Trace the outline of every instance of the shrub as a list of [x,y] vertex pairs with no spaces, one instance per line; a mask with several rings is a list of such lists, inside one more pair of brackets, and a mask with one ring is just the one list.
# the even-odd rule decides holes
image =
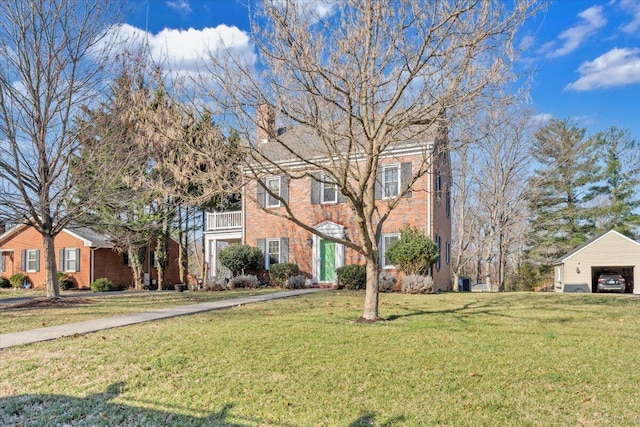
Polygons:
[[67,290],[71,289],[75,287],[75,283],[74,279],[65,273],[59,271],[57,274],[58,278],[58,282],[61,289],[66,290]]
[[228,284],[230,289],[240,288],[253,289],[257,288],[259,284],[257,277],[253,275],[241,275],[231,279]]
[[432,293],[434,288],[433,287],[434,283],[433,278],[429,276],[415,275],[407,275],[402,282],[402,293],[417,294]]
[[363,265],[359,265],[349,265],[337,268],[336,271],[338,279],[339,285],[345,288],[350,290],[363,289],[366,287],[366,267]]
[[220,291],[227,290],[228,288],[228,284],[226,279],[224,278],[219,278],[215,277],[217,278],[212,278],[211,280],[207,281],[203,287],[203,290],[208,291]]
[[262,270],[264,265],[264,257],[259,248],[248,245],[244,245],[237,243],[228,246],[222,250],[220,252],[218,256],[221,264],[232,272],[235,277],[248,271],[256,272]]
[[105,278],[99,278],[90,284],[90,286],[92,291],[95,292],[104,292],[109,291],[114,289],[113,284],[112,282]]
[[390,273],[386,272],[381,272],[379,276],[378,284],[380,292],[392,292],[393,288],[397,281],[396,277]]
[[290,277],[286,280],[284,287],[287,289],[300,289],[305,287],[306,285],[306,276],[302,274],[298,274]]
[[439,256],[438,249],[435,243],[424,235],[419,229],[412,227],[406,227],[402,230],[400,239],[392,243],[387,249],[385,255],[389,262],[408,275],[423,275],[427,274],[432,264],[438,260]]
[[19,289],[17,288],[22,288],[24,283],[30,283],[29,277],[20,272],[18,272],[9,277],[9,281],[14,288]]
[[275,286],[281,287],[285,287],[287,281],[290,277],[295,276],[300,274],[300,269],[298,265],[294,263],[279,263],[271,266],[269,272],[269,276],[271,284]]
[[8,288],[12,287],[11,283],[8,279],[4,277],[0,277],[0,288]]

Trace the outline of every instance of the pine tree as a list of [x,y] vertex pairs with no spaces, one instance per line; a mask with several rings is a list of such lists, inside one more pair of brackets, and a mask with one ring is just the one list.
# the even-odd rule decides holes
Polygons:
[[563,120],[553,119],[536,133],[531,155],[538,165],[531,180],[528,195],[529,208],[531,213],[530,230],[528,237],[528,259],[537,265],[548,267],[553,260],[568,252],[588,239],[594,231],[593,222],[588,217],[584,202],[587,195],[589,186],[596,178],[598,170],[594,155],[594,139],[585,139],[585,130],[568,119]]
[[599,175],[600,182],[591,189],[591,196],[596,203],[592,211],[596,223],[601,233],[613,229],[632,238],[637,238],[640,233],[640,196],[640,145],[637,140],[631,138],[629,131],[612,126],[606,132],[600,132],[594,136],[595,143],[598,149],[598,156],[602,165]]

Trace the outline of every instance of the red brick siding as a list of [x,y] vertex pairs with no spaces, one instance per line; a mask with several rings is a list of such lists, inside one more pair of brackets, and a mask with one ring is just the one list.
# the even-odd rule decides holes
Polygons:
[[[434,208],[434,216],[443,217],[436,220],[429,217],[429,200],[432,194],[429,190],[429,182],[435,179],[433,173],[422,177],[413,185],[411,197],[401,199],[400,203],[390,214],[383,227],[383,234],[399,232],[406,224],[419,228],[434,240],[434,231],[443,236],[441,269],[434,276],[439,289],[444,289],[450,286],[449,269],[444,260],[445,241],[450,241],[450,224],[445,213],[444,204],[431,203]],[[257,239],[289,237],[289,261],[299,264],[301,269],[307,273],[312,272],[312,249],[307,242],[310,233],[290,221],[265,212],[256,204],[256,183],[251,183],[246,187],[245,208],[245,239],[247,244],[256,245]],[[310,177],[298,180],[290,179],[289,184],[289,204],[293,212],[303,223],[313,226],[327,220],[345,226],[348,237],[354,242],[359,244],[362,240],[357,228],[355,217],[347,203],[335,204],[312,204],[310,199],[311,185]],[[365,263],[363,257],[358,253],[345,247],[344,265]],[[384,199],[378,203],[381,214],[386,211]],[[408,157],[396,159],[388,163],[397,163],[412,160]],[[284,207],[269,209],[275,213],[284,212]]]
[[[2,276],[9,277],[13,274],[21,271],[21,253],[23,249],[40,249],[40,268],[38,272],[25,272],[29,277],[35,288],[44,288],[46,283],[42,237],[33,227],[24,227],[9,239],[0,243],[0,249],[13,249],[13,256],[5,256],[6,264],[6,269]],[[94,280],[103,277],[107,278],[117,285],[128,286],[132,284],[132,275],[130,269],[124,264],[122,255],[110,249],[96,249],[94,255]],[[84,242],[63,230],[54,240],[56,266],[57,270],[59,266],[59,249],[64,248],[80,248],[80,272],[67,273],[73,277],[79,287],[89,287],[91,280],[91,248],[84,246]],[[166,284],[172,284],[179,283],[178,250],[178,244],[171,239],[169,246],[169,264],[166,275]],[[157,272],[153,267],[150,275],[152,279],[157,280]]]

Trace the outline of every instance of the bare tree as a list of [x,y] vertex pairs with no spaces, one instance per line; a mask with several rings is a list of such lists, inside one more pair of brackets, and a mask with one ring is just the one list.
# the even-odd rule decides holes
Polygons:
[[[48,297],[59,296],[53,241],[56,235],[71,222],[81,217],[92,206],[93,192],[87,192],[79,199],[74,192],[74,178],[68,168],[70,160],[77,154],[78,144],[73,117],[79,113],[79,106],[89,104],[98,96],[104,81],[105,67],[110,63],[107,48],[114,45],[104,42],[112,33],[112,24],[116,23],[123,2],[106,0],[31,0],[0,2],[0,185],[4,191],[0,195],[0,215],[12,221],[32,225],[42,236]],[[109,174],[114,162],[105,162],[100,173]]]
[[524,223],[526,218],[526,203],[525,199],[526,181],[532,172],[528,152],[533,137],[530,114],[520,108],[497,106],[487,112],[483,121],[479,122],[478,127],[484,137],[479,146],[479,155],[475,164],[476,181],[479,192],[477,199],[482,224],[480,236],[480,245],[483,249],[484,281],[490,289],[505,289],[505,277],[508,259],[514,249],[515,240],[522,237],[513,231]]
[[452,210],[453,232],[452,238],[453,244],[452,268],[454,287],[457,291],[458,281],[460,277],[469,275],[477,259],[479,246],[477,240],[479,218],[475,197],[477,193],[476,182],[474,178],[473,170],[475,163],[475,155],[474,146],[470,144],[463,144],[453,152],[452,185]]
[[[523,21],[535,11],[535,0],[516,1],[508,5],[498,1],[467,1],[449,0],[430,2],[373,0],[369,1],[348,0],[332,4],[332,14],[317,13],[314,2],[264,2],[253,17],[252,28],[261,72],[256,72],[250,59],[213,52],[208,86],[214,86],[211,94],[220,105],[234,113],[234,125],[241,130],[253,150],[248,172],[255,181],[268,172],[288,173],[291,179],[308,179],[311,170],[321,171],[328,183],[335,183],[356,217],[358,239],[339,238],[322,234],[300,219],[293,207],[283,198],[264,188],[286,208],[282,215],[304,229],[356,251],[366,259],[367,282],[363,321],[375,321],[378,317],[378,248],[383,224],[404,194],[422,177],[432,171],[433,161],[446,154],[446,126],[467,115],[497,93],[504,84],[512,80],[513,38]],[[424,146],[422,163],[413,167],[410,179],[398,198],[376,201],[376,184],[381,159],[396,147],[436,140],[435,146]],[[266,102],[273,105],[281,126],[301,130],[294,145],[290,133],[271,132],[267,139],[282,150],[271,150],[254,140],[255,126],[266,127],[255,119],[255,108]],[[294,171],[284,167],[279,156],[283,152],[307,167]]]

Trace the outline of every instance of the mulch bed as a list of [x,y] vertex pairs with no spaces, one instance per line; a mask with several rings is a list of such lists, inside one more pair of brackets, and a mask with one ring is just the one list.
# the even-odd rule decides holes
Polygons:
[[17,303],[8,305],[0,308],[4,310],[32,308],[56,308],[69,307],[79,305],[84,305],[93,304],[96,302],[94,299],[81,297],[63,297],[51,298],[43,297],[41,298],[34,298],[26,301],[22,301]]

